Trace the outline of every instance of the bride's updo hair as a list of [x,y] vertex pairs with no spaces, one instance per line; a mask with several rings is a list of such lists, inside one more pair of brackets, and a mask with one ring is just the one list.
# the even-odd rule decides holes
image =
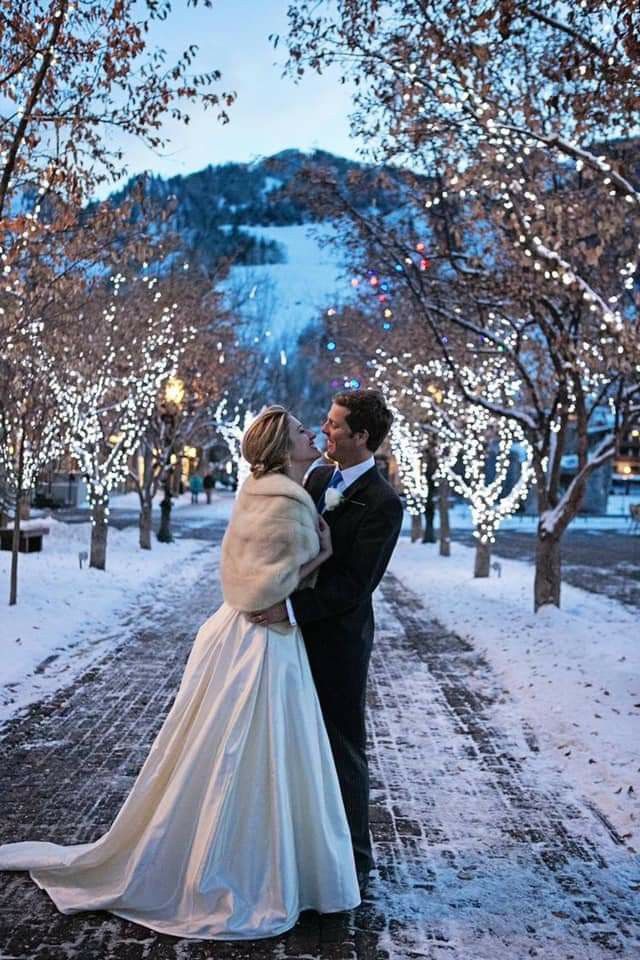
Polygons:
[[257,478],[271,472],[283,472],[289,462],[289,412],[284,406],[272,405],[264,408],[252,422],[244,433],[242,440],[242,455],[249,464],[252,475]]

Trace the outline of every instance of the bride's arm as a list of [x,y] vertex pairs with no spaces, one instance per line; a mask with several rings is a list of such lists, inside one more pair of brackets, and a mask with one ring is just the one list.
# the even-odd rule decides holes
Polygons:
[[325,562],[333,553],[330,529],[326,521],[320,515],[318,518],[318,530],[320,541],[320,551],[316,557],[301,566],[299,575],[301,581]]

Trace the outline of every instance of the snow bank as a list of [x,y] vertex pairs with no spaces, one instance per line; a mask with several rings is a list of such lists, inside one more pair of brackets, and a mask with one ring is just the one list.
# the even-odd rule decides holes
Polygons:
[[640,749],[640,647],[637,615],[612,599],[563,584],[562,609],[548,608],[536,615],[532,611],[533,568],[527,563],[500,558],[502,577],[479,580],[472,578],[474,549],[453,543],[451,558],[440,558],[435,545],[412,544],[403,539],[398,545],[389,569],[410,589],[421,596],[430,615],[474,645],[496,671],[508,695],[495,704],[496,721],[517,735],[523,720],[534,730],[540,749],[534,763],[570,778],[584,797],[600,809],[627,841],[637,847],[640,843]]
[[135,613],[139,625],[143,615],[138,613],[144,593],[161,603],[162,591],[157,590],[157,580],[170,573],[172,583],[183,576],[186,583],[195,577],[193,566],[211,545],[198,541],[183,539],[167,545],[154,542],[151,552],[138,549],[138,528],[109,529],[106,572],[79,566],[79,552],[89,550],[90,524],[65,524],[47,516],[45,521],[50,530],[40,553],[19,554],[18,606],[8,607],[10,552],[0,551],[0,583],[4,592],[0,631],[1,664],[0,669],[0,723],[22,707],[39,699],[70,680],[96,658],[104,654],[106,645],[122,641],[122,620]]

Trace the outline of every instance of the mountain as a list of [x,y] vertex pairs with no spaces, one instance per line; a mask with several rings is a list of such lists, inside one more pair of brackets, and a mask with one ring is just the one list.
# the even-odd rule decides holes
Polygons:
[[[221,260],[232,260],[232,266],[222,284],[231,312],[241,320],[237,336],[252,345],[264,356],[264,384],[271,401],[295,402],[302,412],[318,408],[318,387],[310,383],[308,352],[322,353],[326,349],[318,320],[333,306],[348,301],[352,296],[346,253],[333,220],[320,214],[301,189],[289,189],[305,181],[310,164],[328,171],[354,206],[362,210],[394,211],[400,197],[386,183],[384,191],[377,182],[381,170],[321,151],[288,150],[248,164],[228,163],[169,179],[154,176],[147,181],[147,193],[161,208],[173,207],[167,226],[180,234],[190,259],[211,267]],[[123,200],[132,188],[131,183],[112,199]],[[327,383],[325,392],[328,400],[333,383]]]
[[[173,206],[168,226],[180,234],[191,257],[210,267],[224,258],[234,263],[224,284],[232,307],[244,319],[244,334],[251,342],[260,343],[267,354],[294,351],[301,332],[337,300],[347,298],[351,287],[345,279],[345,257],[332,220],[323,218],[300,190],[290,191],[292,183],[303,181],[309,165],[327,169],[357,209],[392,210],[398,199],[387,187],[383,191],[378,184],[379,169],[318,150],[307,153],[291,149],[251,163],[228,163],[168,179],[151,176],[146,187],[150,199],[162,207]],[[112,197],[116,202],[124,199],[132,188],[133,181]]]
[[[319,222],[323,218],[299,195],[289,194],[289,186],[310,163],[327,169],[348,195],[355,207],[363,209],[375,205],[382,209],[386,204],[391,210],[394,198],[376,186],[377,169],[318,150],[307,153],[291,149],[251,163],[228,163],[217,166],[212,165],[191,174],[164,179],[155,175],[148,179],[149,197],[163,206],[170,202],[176,207],[170,222],[203,261],[214,261],[222,257],[232,257],[237,265],[248,265],[282,263],[286,258],[286,250],[279,245],[278,233],[268,235],[248,228],[294,226]],[[121,201],[130,191],[133,180],[112,198]],[[358,172],[358,184],[354,185],[352,175]]]

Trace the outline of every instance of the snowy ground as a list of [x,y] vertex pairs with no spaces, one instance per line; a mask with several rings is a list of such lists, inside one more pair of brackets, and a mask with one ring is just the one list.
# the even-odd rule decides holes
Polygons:
[[[45,538],[42,552],[19,555],[18,604],[13,607],[3,606],[0,639],[3,655],[0,671],[0,723],[23,706],[38,700],[72,679],[83,669],[121,639],[123,624],[132,617],[138,617],[143,598],[153,598],[156,604],[162,604],[162,583],[166,576],[189,583],[196,577],[202,551],[211,548],[200,541],[183,539],[167,545],[154,542],[151,552],[138,549],[138,529],[109,529],[106,572],[92,569],[85,564],[80,570],[79,551],[89,551],[90,523],[65,524],[48,517],[49,534]],[[0,554],[0,581],[8,592],[10,553],[3,550]],[[210,522],[210,513],[202,517],[202,523]]]
[[639,767],[640,717],[640,660],[637,629],[637,613],[608,598],[563,584],[562,609],[547,609],[536,615],[532,612],[532,569],[521,561],[501,559],[501,578],[473,580],[473,549],[456,543],[451,558],[440,558],[436,546],[412,544],[403,537],[392,560],[391,571],[423,601],[429,614],[446,628],[469,640],[496,670],[504,689],[496,707],[497,720],[503,728],[519,729],[522,720],[528,723],[537,742],[539,768],[563,772],[609,819],[618,833],[637,848],[640,844]]
[[[138,494],[135,490],[124,493],[110,495],[110,508],[127,509],[139,510],[140,502]],[[181,495],[173,497],[172,502],[172,511],[176,509],[181,509],[191,504],[191,495],[188,491]],[[162,491],[158,491],[154,499],[154,507],[158,507],[164,495]],[[201,504],[204,500],[204,493],[199,496]],[[85,502],[84,506],[88,506],[88,502]]]
[[[368,704],[371,775],[371,824],[376,865],[362,906],[353,912],[329,915],[308,914],[285,936],[257,942],[211,943],[160,936],[140,926],[103,913],[61,914],[25,873],[5,873],[0,879],[0,956],[17,960],[66,960],[98,957],[102,960],[298,960],[525,960],[605,960],[612,956],[635,958],[640,938],[637,910],[638,862],[595,806],[584,801],[584,783],[547,763],[533,731],[489,661],[476,647],[432,620],[432,596],[442,583],[451,607],[464,601],[459,586],[455,598],[444,580],[419,584],[420,601],[402,577],[389,575],[376,595],[377,636],[371,665]],[[214,548],[200,557],[184,587],[166,579],[162,598],[147,597],[140,616],[121,635],[121,643],[54,695],[8,722],[0,740],[0,795],[4,798],[0,840],[44,839],[65,844],[95,841],[112,824],[169,709],[197,628],[220,601]],[[422,558],[431,548],[401,544],[397,559],[410,550]]]

